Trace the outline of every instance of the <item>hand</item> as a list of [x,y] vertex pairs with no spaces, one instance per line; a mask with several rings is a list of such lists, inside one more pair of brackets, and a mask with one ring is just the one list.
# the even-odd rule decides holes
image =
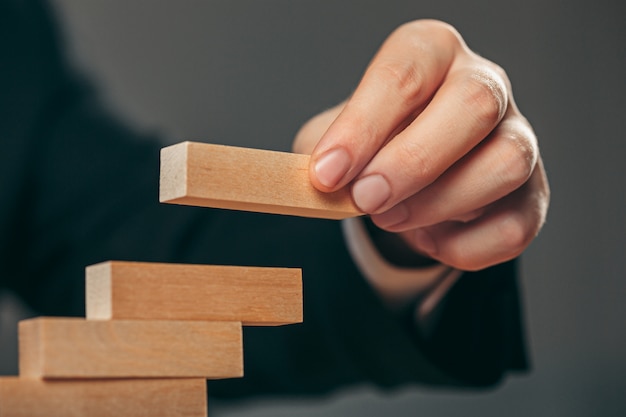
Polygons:
[[313,118],[302,127],[294,142],[294,152],[311,153],[310,179],[316,188],[327,193],[349,185],[355,204],[381,228],[399,233],[412,249],[451,266],[465,270],[481,269],[516,257],[530,244],[544,223],[549,202],[549,188],[533,130],[514,103],[509,79],[501,68],[471,51],[454,28],[439,21],[423,20],[405,24],[392,33],[372,60],[355,92],[347,101]]

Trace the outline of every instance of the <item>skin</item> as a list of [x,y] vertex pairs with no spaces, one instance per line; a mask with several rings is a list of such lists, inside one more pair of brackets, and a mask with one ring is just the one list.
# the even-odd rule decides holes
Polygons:
[[546,218],[550,193],[535,134],[530,124],[515,105],[509,79],[502,68],[471,51],[454,28],[440,21],[419,20],[402,25],[389,36],[371,62],[357,88],[348,100],[314,117],[303,126],[296,136],[293,147],[295,152],[311,154],[310,179],[317,189],[328,192],[349,186],[356,205],[370,216],[377,226],[400,235],[413,250],[461,270],[477,270],[509,260],[520,255],[538,234]]

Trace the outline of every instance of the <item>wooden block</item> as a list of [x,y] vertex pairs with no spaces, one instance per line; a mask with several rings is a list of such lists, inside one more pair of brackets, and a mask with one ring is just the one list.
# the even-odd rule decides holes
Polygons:
[[294,268],[272,268],[129,262],[112,261],[90,266],[86,269],[86,313],[88,319],[128,319],[238,321],[246,325],[278,325],[302,322],[303,311],[301,270]]
[[169,203],[300,216],[339,219],[357,216],[363,214],[355,206],[347,188],[333,193],[324,193],[315,189],[310,182],[308,171],[310,157],[306,155],[192,142],[184,142],[161,149],[160,201]]
[[0,417],[146,417],[207,417],[206,379],[182,379],[74,380],[49,381],[37,379],[29,379],[13,377],[1,377],[0,382]]
[[212,379],[239,377],[243,376],[243,353],[241,323],[231,322],[157,321],[92,321],[79,318],[44,318],[28,319],[19,323],[19,363],[20,375],[26,377],[59,378],[137,378],[194,377]]

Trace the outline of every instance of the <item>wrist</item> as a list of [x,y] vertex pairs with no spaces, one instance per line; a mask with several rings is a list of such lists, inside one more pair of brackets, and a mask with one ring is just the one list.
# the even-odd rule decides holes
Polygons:
[[[376,232],[377,246],[374,245],[374,240],[370,234],[363,218],[359,217],[342,220],[342,226],[348,249],[357,267],[368,282],[372,287],[390,307],[396,309],[401,307],[411,300],[427,292],[433,287],[444,272],[450,270],[448,266],[432,260],[414,252],[404,252],[410,250],[406,244],[394,240],[400,238],[387,232],[381,233]],[[394,253],[393,248],[401,250],[402,254]],[[381,238],[385,239],[384,244]],[[393,263],[388,259],[393,259]]]

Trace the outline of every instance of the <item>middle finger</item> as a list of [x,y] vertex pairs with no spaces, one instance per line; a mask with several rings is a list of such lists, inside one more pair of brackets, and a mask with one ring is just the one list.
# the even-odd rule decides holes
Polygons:
[[382,213],[430,184],[473,148],[491,132],[503,117],[507,108],[508,95],[505,82],[500,73],[486,65],[461,66],[451,72],[428,106],[412,123],[384,146],[363,171],[353,186],[353,197],[357,206],[366,213]]

